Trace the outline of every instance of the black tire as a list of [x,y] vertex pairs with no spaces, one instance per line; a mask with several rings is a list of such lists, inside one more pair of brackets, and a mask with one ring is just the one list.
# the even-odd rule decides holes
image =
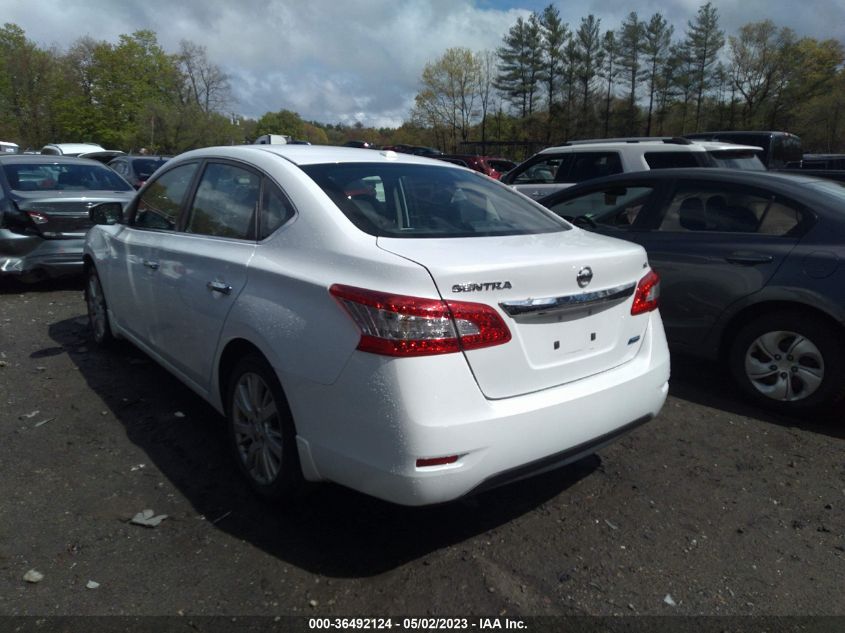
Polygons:
[[729,353],[729,364],[733,378],[745,394],[760,405],[784,413],[798,413],[837,403],[845,397],[845,347],[842,342],[842,332],[818,316],[796,312],[783,312],[761,316],[744,326],[734,338]]
[[[275,372],[266,360],[258,354],[250,354],[239,360],[229,378],[226,396],[228,436],[233,455],[239,467],[255,490],[263,497],[275,500],[287,500],[297,497],[303,490],[304,482],[296,445],[295,426],[283,391]],[[264,418],[260,417],[262,410],[269,412]]]
[[115,338],[111,330],[108,318],[108,305],[95,266],[89,266],[86,271],[85,299],[88,313],[88,317],[94,340],[97,344],[105,347],[113,344]]

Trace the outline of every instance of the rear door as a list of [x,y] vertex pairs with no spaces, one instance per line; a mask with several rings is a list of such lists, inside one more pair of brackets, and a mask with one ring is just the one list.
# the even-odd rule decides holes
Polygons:
[[239,164],[221,161],[208,161],[202,170],[193,199],[189,202],[182,230],[163,235],[150,254],[156,265],[153,286],[155,310],[149,338],[158,353],[188,378],[203,389],[208,388],[219,336],[228,313],[246,282],[248,264],[256,249],[257,221],[262,175]]

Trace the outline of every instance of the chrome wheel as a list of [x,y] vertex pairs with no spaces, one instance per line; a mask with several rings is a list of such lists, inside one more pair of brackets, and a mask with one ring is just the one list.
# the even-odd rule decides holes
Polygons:
[[798,333],[784,330],[768,332],[756,338],[747,349],[744,361],[745,373],[752,386],[763,395],[774,400],[784,402],[793,402],[806,399],[814,394],[822,384],[825,374],[824,359],[818,347],[809,339]]
[[282,426],[277,405],[272,390],[260,374],[245,371],[238,379],[234,387],[231,416],[235,445],[242,464],[251,478],[260,485],[272,484],[278,477],[283,464],[284,444]]

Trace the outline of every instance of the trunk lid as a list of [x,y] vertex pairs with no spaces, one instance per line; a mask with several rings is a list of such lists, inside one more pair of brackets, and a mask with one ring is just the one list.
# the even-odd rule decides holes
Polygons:
[[73,195],[61,195],[61,192],[52,192],[48,195],[18,194],[16,202],[20,211],[28,216],[41,236],[46,239],[69,239],[83,237],[92,224],[89,218],[89,210],[94,205],[103,202],[119,202],[125,206],[131,198],[131,194],[127,195],[109,191],[87,191],[85,196],[80,196],[78,192],[73,192]]
[[489,399],[501,399],[541,390],[578,380],[616,367],[632,359],[640,347],[648,322],[648,314],[634,316],[630,314],[636,284],[648,271],[646,253],[639,245],[578,230],[564,232],[517,236],[439,239],[415,239],[377,238],[380,247],[424,266],[430,273],[442,298],[448,301],[466,301],[486,304],[497,310],[511,331],[512,340],[506,344],[463,352],[483,394]]

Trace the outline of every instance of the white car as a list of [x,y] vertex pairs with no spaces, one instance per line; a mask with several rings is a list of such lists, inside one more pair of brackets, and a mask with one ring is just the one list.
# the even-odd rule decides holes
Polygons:
[[443,162],[391,152],[317,146],[257,145],[201,149],[172,158],[139,192],[124,216],[118,204],[97,205],[85,246],[87,307],[97,342],[124,336],[226,415],[234,456],[255,489],[267,497],[286,497],[307,481],[329,480],[399,504],[420,505],[442,502],[570,462],[594,451],[659,412],[668,391],[669,356],[658,308],[659,281],[641,246],[581,231],[504,185],[475,172]]
[[741,170],[765,171],[766,167],[760,159],[763,152],[761,147],[713,141],[693,141],[685,138],[669,137],[641,137],[630,138],[571,141],[561,146],[546,148],[514,168],[502,177],[502,181],[524,194],[536,200],[584,181],[620,173],[644,171],[655,169],[696,167],[717,167]]

